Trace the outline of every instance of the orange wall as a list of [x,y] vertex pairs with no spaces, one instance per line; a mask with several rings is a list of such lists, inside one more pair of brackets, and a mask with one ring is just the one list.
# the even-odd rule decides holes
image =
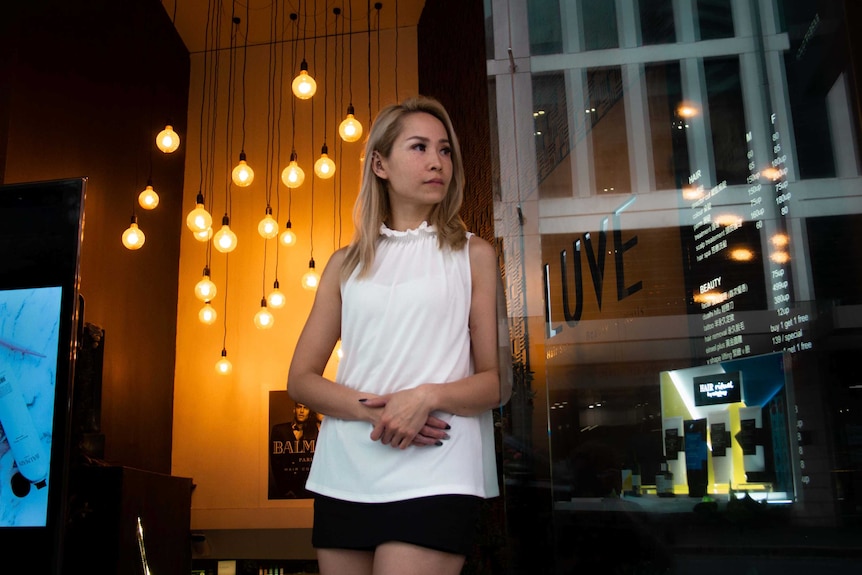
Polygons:
[[[184,132],[189,74],[189,56],[160,3],[150,0],[117,3],[106,0],[22,3],[5,6],[0,28],[0,181],[10,183],[88,176],[79,288],[85,299],[84,319],[105,329],[101,427],[105,437],[105,459],[111,463],[164,473],[170,473],[175,328],[180,234],[176,224],[181,212],[185,147],[168,157],[154,148],[154,137],[168,116]],[[155,211],[139,215],[140,226],[148,236],[144,248],[132,253],[122,246],[121,233],[128,227],[133,206],[150,173],[162,200]]]
[[[192,477],[196,485],[192,505],[192,526],[195,530],[308,528],[312,522],[311,500],[267,500],[268,391],[285,389],[291,354],[315,295],[301,288],[299,279],[307,270],[312,246],[317,269],[321,272],[334,249],[348,243],[352,235],[352,208],[358,186],[362,142],[338,144],[333,134],[346,109],[346,99],[335,108],[337,89],[328,90],[327,145],[338,166],[335,178],[327,181],[313,178],[312,164],[320,152],[324,124],[323,41],[316,41],[316,56],[308,46],[310,65],[319,90],[313,101],[296,101],[296,149],[306,176],[305,184],[290,194],[278,178],[291,153],[291,94],[287,86],[283,95],[281,157],[272,175],[271,206],[281,226],[286,222],[290,200],[290,218],[299,242],[294,247],[277,249],[275,240],[264,241],[255,230],[266,208],[267,102],[268,46],[250,47],[248,54],[245,152],[256,178],[249,188],[231,187],[231,227],[238,236],[239,246],[229,256],[212,251],[211,271],[219,292],[213,303],[220,317],[212,327],[201,324],[196,317],[202,304],[192,293],[206,263],[206,245],[195,240],[188,229],[182,228],[177,311],[177,354],[174,403],[173,474]],[[217,228],[225,211],[226,179],[238,157],[242,140],[242,101],[239,87],[229,154],[226,150],[227,71],[223,68],[219,85],[216,143],[212,156],[215,186],[205,191]],[[395,31],[380,31],[381,107],[395,101],[393,71],[397,69],[400,99],[417,91],[416,29],[400,29],[398,35],[399,50],[394,50]],[[193,54],[188,111],[187,152],[183,214],[193,209],[200,182],[200,107],[204,68],[204,54]],[[358,119],[368,128],[368,79],[365,61],[368,47],[366,34],[353,34],[354,57],[353,101]],[[263,332],[252,324],[263,294],[272,288],[277,260],[279,285],[289,301],[285,309],[274,310],[275,326]],[[214,368],[224,344],[234,369],[230,376],[217,375]],[[373,72],[372,108],[377,109],[376,68]],[[329,80],[340,77],[330,60]],[[376,32],[372,36],[372,54],[377,55]],[[238,58],[237,76],[241,78],[243,58]],[[340,190],[341,208],[335,206]],[[330,39],[329,54],[336,52]]]

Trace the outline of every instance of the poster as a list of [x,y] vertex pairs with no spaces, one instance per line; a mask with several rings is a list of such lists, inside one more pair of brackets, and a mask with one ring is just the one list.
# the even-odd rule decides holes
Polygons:
[[268,443],[269,465],[269,478],[268,499],[288,499],[311,498],[312,494],[305,489],[306,482],[314,453],[322,416],[309,409],[305,405],[294,402],[285,391],[269,391],[269,436]]

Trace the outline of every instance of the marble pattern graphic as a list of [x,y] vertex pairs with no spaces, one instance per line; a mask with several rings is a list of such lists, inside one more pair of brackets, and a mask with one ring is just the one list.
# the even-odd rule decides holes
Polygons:
[[[0,460],[0,527],[38,527],[46,524],[49,487],[46,474],[50,461],[53,426],[62,290],[59,286],[26,289],[0,290],[0,403]],[[37,442],[31,442],[29,452],[35,451],[40,464],[34,466],[31,461],[16,462],[16,454],[20,459],[25,451],[20,448],[13,449],[10,443],[29,431],[35,431]],[[17,481],[17,488],[13,490],[13,481]]]

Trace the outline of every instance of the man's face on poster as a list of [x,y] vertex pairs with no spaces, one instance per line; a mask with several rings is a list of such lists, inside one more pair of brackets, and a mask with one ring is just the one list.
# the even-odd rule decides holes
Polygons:
[[303,424],[307,421],[310,414],[310,409],[303,404],[297,403],[294,408],[295,421],[299,423]]

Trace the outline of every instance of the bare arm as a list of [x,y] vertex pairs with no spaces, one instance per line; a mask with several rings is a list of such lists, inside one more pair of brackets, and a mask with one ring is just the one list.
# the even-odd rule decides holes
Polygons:
[[374,421],[374,415],[363,409],[358,399],[368,396],[322,377],[325,367],[340,336],[341,321],[340,269],[345,250],[339,250],[331,257],[324,270],[311,311],[297,343],[288,374],[288,393],[296,402],[305,404],[314,411],[342,419]]
[[498,300],[499,276],[495,251],[491,245],[477,236],[470,240],[468,248],[471,261],[472,287],[469,324],[475,373],[465,378],[447,383],[430,383],[375,399],[370,400],[365,404],[374,407],[385,406],[382,416],[372,432],[372,439],[380,439],[383,443],[403,448],[410,444],[420,425],[431,412],[437,410],[463,416],[472,416],[496,407],[508,400],[511,390],[507,387],[501,389],[500,370],[498,355]]

